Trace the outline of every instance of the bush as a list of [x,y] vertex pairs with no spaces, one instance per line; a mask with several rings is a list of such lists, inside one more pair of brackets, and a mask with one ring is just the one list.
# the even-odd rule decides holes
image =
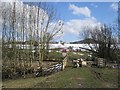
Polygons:
[[50,52],[48,56],[48,59],[51,60],[51,59],[60,60],[63,58],[61,53],[59,52]]
[[72,53],[74,52],[69,52],[68,55],[68,59],[71,60],[76,60],[80,58],[81,57],[77,54]]

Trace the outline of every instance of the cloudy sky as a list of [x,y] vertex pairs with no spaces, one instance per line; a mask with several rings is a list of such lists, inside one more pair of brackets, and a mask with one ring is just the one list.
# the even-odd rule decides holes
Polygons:
[[117,3],[107,2],[90,2],[92,3],[84,2],[79,2],[75,3],[74,1],[74,3],[70,2],[61,2],[57,3],[48,3],[52,5],[56,8],[58,15],[60,15],[61,19],[65,20],[64,21],[64,28],[63,26],[64,35],[57,40],[68,41],[66,42],[71,41],[75,41],[80,39],[79,37],[79,33],[82,32],[84,26],[88,25],[89,26],[93,27],[100,24],[101,23],[111,24],[115,22],[117,19],[117,12],[118,6],[117,8]]
[[100,25],[100,23],[112,24],[113,23],[117,20],[117,12],[118,6],[117,8],[117,3],[109,2],[47,2],[47,4],[51,5],[56,9],[58,17],[59,15],[62,21],[63,19],[64,23],[63,32],[64,32],[62,36],[58,38],[55,39],[55,41],[59,41],[61,40],[66,42],[75,41],[82,39],[82,38],[79,37],[79,33],[81,33],[83,29],[83,27],[87,25],[87,26],[92,27],[97,26],[95,25]]

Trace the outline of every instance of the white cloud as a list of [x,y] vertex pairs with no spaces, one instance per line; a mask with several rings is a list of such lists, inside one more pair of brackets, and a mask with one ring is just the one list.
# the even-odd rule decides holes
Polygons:
[[[29,28],[28,30],[29,26],[30,26],[28,22],[29,22],[29,18],[30,8],[31,10],[31,15],[34,16],[35,19],[37,17],[37,13],[36,13],[38,9],[38,7],[36,6],[30,6],[26,4],[23,4],[23,2],[19,0],[15,0],[16,1],[16,8],[15,6],[16,10],[15,9],[16,13],[16,21],[15,25],[16,23],[16,28],[18,29],[15,29],[19,31],[19,27],[20,29],[22,25],[21,19],[22,21],[22,19],[24,15],[25,20],[24,19],[24,24],[26,27],[26,32],[29,32]],[[11,11],[13,8],[13,4],[15,3],[11,2],[0,2],[0,11],[5,11],[8,19],[9,15],[10,17],[10,12],[13,12]],[[44,19],[44,25],[48,24],[45,22],[48,20],[48,16],[46,12],[45,10],[44,12],[44,10],[40,8],[39,10],[41,10],[39,12],[41,16],[42,16],[43,13],[45,18]],[[41,23],[43,17],[40,17],[39,18],[39,25],[40,27]],[[0,18],[1,20],[3,15],[4,16],[5,15],[0,12],[0,16],[1,16]],[[32,26],[34,26],[34,20],[32,20],[31,23]],[[25,10],[24,8],[25,11],[23,15],[23,13],[23,7],[25,7]],[[0,24],[3,22],[0,20]],[[14,1],[14,0],[10,0],[10,1]],[[37,27],[36,25],[35,29]]]
[[17,0],[1,0],[1,2],[15,2],[19,0]]
[[93,3],[89,5],[93,6],[94,8],[98,8],[98,5],[96,5]]
[[1,0],[1,2],[17,2],[21,0],[19,0]]
[[112,3],[110,7],[114,10],[117,11],[118,11],[118,3],[114,2],[115,3]]
[[70,33],[76,35],[80,35],[78,34],[84,30],[84,27],[93,28],[98,25],[100,25],[100,23],[93,17],[89,17],[91,18],[86,18],[82,20],[80,19],[74,19],[70,20],[67,22],[65,22],[63,29],[64,33],[66,34]]
[[73,13],[75,15],[81,15],[79,14],[86,16],[86,17],[90,17],[91,16],[91,12],[89,8],[87,7],[78,7],[73,4],[70,4],[69,7],[70,10],[73,10],[72,14]]

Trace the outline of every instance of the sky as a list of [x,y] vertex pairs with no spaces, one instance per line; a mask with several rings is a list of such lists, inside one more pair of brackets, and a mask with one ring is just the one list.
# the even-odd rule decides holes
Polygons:
[[100,23],[110,24],[114,24],[112,23],[116,22],[118,13],[117,14],[118,6],[117,8],[117,3],[113,2],[45,2],[49,5],[52,6],[56,9],[57,15],[64,23],[64,25],[62,29],[63,31],[63,35],[60,36],[54,39],[54,41],[61,41],[68,42],[77,41],[82,39],[79,35],[79,33],[83,33],[81,32],[83,31],[85,26],[93,27],[102,24]]
[[117,3],[109,2],[56,2],[52,2],[47,4],[54,6],[55,10],[56,8],[57,13],[64,22],[63,30],[64,34],[60,37],[55,39],[58,41],[61,40],[67,42],[73,41],[77,41],[82,39],[79,34],[80,33],[82,33],[83,27],[87,25],[90,26],[95,27],[93,26],[100,25],[102,23],[108,24],[112,24],[116,22],[117,18],[117,12],[118,6],[117,8]]

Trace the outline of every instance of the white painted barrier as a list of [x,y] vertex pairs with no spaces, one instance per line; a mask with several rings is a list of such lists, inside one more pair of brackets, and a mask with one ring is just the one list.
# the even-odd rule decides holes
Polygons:
[[82,61],[82,66],[87,66],[87,62],[86,61]]

